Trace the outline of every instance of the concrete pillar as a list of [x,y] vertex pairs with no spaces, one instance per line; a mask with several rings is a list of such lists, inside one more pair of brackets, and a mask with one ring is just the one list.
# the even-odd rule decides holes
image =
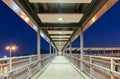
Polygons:
[[[83,52],[84,42],[84,36],[83,38],[84,34],[83,36],[83,30],[81,28],[81,32],[80,35],[81,33],[80,38],[80,47],[81,51],[80,49],[81,54],[80,55],[80,59],[83,60],[84,50]],[[81,65],[80,69],[83,70],[83,62],[80,62],[80,67]]]

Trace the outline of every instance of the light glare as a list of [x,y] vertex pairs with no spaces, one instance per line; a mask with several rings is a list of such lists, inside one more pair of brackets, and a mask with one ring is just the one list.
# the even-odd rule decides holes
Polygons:
[[8,46],[4,49],[9,50],[16,50],[18,48],[15,46]]
[[62,32],[59,32],[59,34],[62,34]]
[[10,49],[10,46],[8,46],[5,48],[6,50]]
[[63,18],[58,18],[58,21],[63,21]]
[[12,50],[16,50],[16,46],[12,46],[11,50],[12,48]]
[[7,56],[4,56],[4,58],[7,58]]

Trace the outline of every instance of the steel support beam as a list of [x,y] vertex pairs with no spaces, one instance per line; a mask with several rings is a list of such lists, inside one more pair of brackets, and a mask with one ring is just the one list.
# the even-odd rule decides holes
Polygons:
[[40,38],[40,29],[38,27],[37,36],[37,59],[39,62],[38,66],[38,70],[42,69],[41,68],[41,64],[40,61],[41,57],[41,53],[40,48],[41,50],[40,43],[41,45]]
[[71,49],[72,46],[72,42],[70,45],[70,56],[72,53],[72,49],[71,51],[72,47]]
[[42,28],[60,28],[58,27],[67,28],[74,28],[72,27],[76,28],[79,28],[79,23],[75,23],[65,24],[55,23],[57,24],[49,23],[41,23],[40,26]]
[[[80,55],[80,59],[83,60],[84,50],[83,52],[84,43],[84,39],[83,30],[81,28],[80,39],[80,49],[81,47],[80,53],[81,53]],[[83,70],[83,62],[81,60],[80,65],[80,69]]]
[[51,56],[51,42],[50,40],[49,47],[49,53]]
[[40,52],[41,54],[40,50],[41,46],[40,48],[41,41],[40,43],[40,29],[38,29],[37,36],[37,52],[38,60],[42,59],[41,58],[41,55]]

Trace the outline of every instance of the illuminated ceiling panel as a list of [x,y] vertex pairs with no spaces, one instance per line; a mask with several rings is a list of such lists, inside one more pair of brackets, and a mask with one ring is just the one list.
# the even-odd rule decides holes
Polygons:
[[30,2],[35,3],[89,3],[93,0],[29,0]]
[[64,40],[62,41],[67,40],[69,39],[52,39],[53,41],[58,40]]
[[49,34],[72,34],[74,32],[72,31],[48,31]]
[[51,38],[69,38],[71,36],[51,36]]
[[[84,14],[78,13],[54,13],[50,14],[46,13],[48,14],[43,13],[39,13],[38,16],[42,22],[43,23],[78,23],[81,19],[83,15]],[[61,17],[61,21],[60,19]],[[61,25],[61,27],[62,27],[62,26]]]
[[65,44],[67,42],[53,42],[56,44],[60,44],[58,45],[62,44]]

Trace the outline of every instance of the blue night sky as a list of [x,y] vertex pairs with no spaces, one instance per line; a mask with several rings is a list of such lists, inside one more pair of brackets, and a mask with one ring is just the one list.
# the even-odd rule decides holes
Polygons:
[[[36,51],[37,47],[36,48],[37,44],[35,43],[37,43],[36,39],[37,33],[21,19],[10,9],[0,0],[0,34],[0,56],[7,55],[8,55],[9,52],[5,50],[5,46],[12,44],[14,44],[18,46],[18,50],[14,52],[14,56],[15,55],[31,54]],[[85,47],[116,47],[120,46],[120,2],[119,2],[115,5],[106,13],[98,20],[87,30],[85,31],[84,36],[84,41]],[[49,47],[48,43],[42,38],[41,39],[41,43],[42,41],[41,47],[42,49],[47,50]],[[73,42],[72,46],[74,47],[78,47],[79,45],[79,38],[81,37],[79,37]]]

